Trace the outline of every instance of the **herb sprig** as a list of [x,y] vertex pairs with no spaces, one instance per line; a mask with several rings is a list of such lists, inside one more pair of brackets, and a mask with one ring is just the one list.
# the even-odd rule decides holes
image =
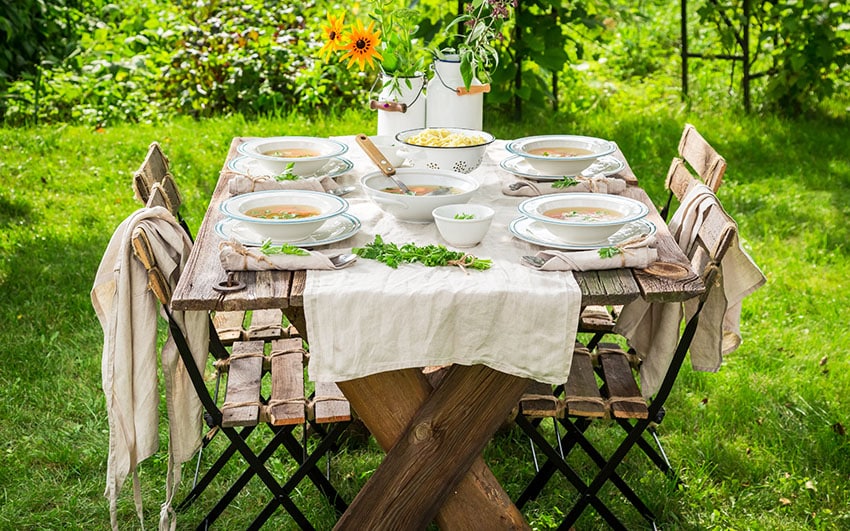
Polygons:
[[303,256],[308,256],[310,253],[304,249],[298,247],[291,244],[285,243],[278,247],[274,247],[270,239],[266,239],[260,247],[261,252],[266,255],[279,255],[281,254]]
[[483,259],[457,251],[451,251],[444,246],[431,244],[423,246],[418,246],[413,243],[407,243],[400,246],[392,242],[384,242],[380,235],[376,235],[374,241],[362,247],[353,248],[352,252],[361,257],[379,261],[393,268],[397,268],[401,264],[419,262],[426,266],[458,266],[462,268],[470,268],[478,270],[485,270],[491,267],[492,261],[488,259]]
[[285,181],[298,180],[299,176],[293,173],[294,166],[295,162],[289,162],[281,173],[275,176],[275,180],[280,181]]
[[459,220],[470,220],[475,218],[475,214],[458,213],[454,215],[454,219]]
[[598,250],[599,256],[604,259],[607,258],[611,258],[622,253],[622,251],[620,248],[613,246],[609,246],[607,247],[603,247]]
[[565,176],[560,180],[556,181],[550,185],[554,188],[566,188],[578,185],[579,181],[573,177]]

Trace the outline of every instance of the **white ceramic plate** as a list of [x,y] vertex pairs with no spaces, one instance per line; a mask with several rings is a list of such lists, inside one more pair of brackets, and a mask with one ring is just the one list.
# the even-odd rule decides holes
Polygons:
[[[328,220],[318,229],[305,239],[293,242],[276,241],[272,239],[272,244],[279,245],[286,243],[299,247],[316,247],[342,241],[352,236],[360,230],[361,224],[360,220],[354,216],[347,213],[343,213]],[[238,220],[227,218],[216,224],[215,231],[221,237],[227,240],[234,239],[245,245],[252,246],[261,246],[266,238]]]
[[[559,176],[543,175],[534,168],[522,157],[517,155],[513,155],[500,162],[500,167],[505,170],[518,176],[537,181],[554,181],[562,179],[565,176]],[[588,168],[581,172],[581,176],[590,177],[598,173],[608,176],[617,173],[625,168],[625,163],[613,156],[608,155],[601,157]]]
[[[355,165],[349,160],[342,157],[333,157],[324,166],[312,174],[300,176],[302,178],[321,178],[326,176],[335,178],[346,173],[352,169]],[[253,177],[259,177],[269,174],[262,167],[258,161],[248,156],[241,156],[235,158],[228,162],[227,167],[230,170],[235,172],[249,175]]]
[[509,226],[510,232],[519,239],[545,247],[566,250],[591,250],[615,245],[635,236],[648,236],[654,234],[657,230],[654,224],[645,220],[639,220],[629,223],[616,233],[604,241],[587,244],[574,244],[566,242],[556,237],[546,229],[544,224],[523,216],[512,221]]

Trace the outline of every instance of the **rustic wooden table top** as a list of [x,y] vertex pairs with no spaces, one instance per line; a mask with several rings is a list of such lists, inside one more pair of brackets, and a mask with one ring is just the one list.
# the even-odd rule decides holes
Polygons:
[[[219,179],[199,231],[187,266],[173,295],[172,306],[178,310],[243,310],[302,307],[306,272],[274,271],[253,272],[241,271],[233,273],[233,278],[246,284],[246,289],[227,293],[216,291],[214,287],[228,278],[219,261],[219,245],[221,238],[215,233],[215,226],[224,216],[219,210],[219,204],[230,196],[227,182],[235,175],[226,164],[238,155],[237,146],[247,139],[238,137],[233,139]],[[623,304],[640,296],[651,302],[670,302],[690,299],[703,291],[703,285],[691,268],[688,260],[672,237],[649,197],[639,185],[627,163],[625,169],[618,174],[630,184],[622,195],[642,201],[651,208],[647,219],[657,226],[656,236],[659,261],[646,270],[617,269],[574,273],[582,294],[582,305],[602,305]]]

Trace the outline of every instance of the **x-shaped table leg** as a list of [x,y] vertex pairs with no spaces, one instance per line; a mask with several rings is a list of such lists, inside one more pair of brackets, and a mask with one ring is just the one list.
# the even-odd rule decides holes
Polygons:
[[481,454],[484,447],[515,406],[528,384],[528,380],[502,373],[481,365],[469,366],[453,365],[436,389],[432,388],[419,369],[410,369],[385,372],[337,384],[387,454],[382,463],[359,493],[337,525],[336,529],[423,529],[436,517],[440,529],[529,529],[521,515],[482,459]]

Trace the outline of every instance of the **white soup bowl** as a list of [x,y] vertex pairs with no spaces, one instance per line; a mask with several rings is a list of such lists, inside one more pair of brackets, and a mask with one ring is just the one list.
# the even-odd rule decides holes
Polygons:
[[[273,190],[254,192],[238,195],[222,202],[220,208],[224,215],[245,224],[262,236],[277,241],[295,242],[306,238],[320,227],[329,219],[345,212],[350,206],[345,199],[329,194],[321,192],[301,190]],[[254,209],[267,210],[282,206],[299,207],[316,213],[308,217],[287,219],[268,219],[251,214]]]
[[349,149],[347,145],[334,140],[316,137],[289,136],[252,139],[239,145],[236,151],[255,160],[262,169],[272,175],[278,175],[286,171],[288,165],[292,164],[292,173],[298,176],[305,176],[313,174],[327,164],[330,159],[341,155]]
[[616,146],[613,142],[599,138],[573,135],[541,135],[518,139],[506,144],[507,151],[523,158],[542,175],[553,176],[576,176],[589,167],[601,157],[611,154],[616,150]]
[[436,208],[431,212],[438,230],[443,239],[451,245],[460,248],[473,247],[482,241],[490,226],[495,213],[493,209],[485,205],[473,204],[455,204],[451,205],[444,205]]
[[432,212],[436,207],[449,204],[465,204],[480,185],[474,178],[464,174],[446,170],[435,170],[412,168],[401,168],[396,171],[395,177],[409,187],[414,188],[418,186],[432,186],[447,187],[451,189],[451,193],[436,195],[407,195],[386,191],[396,188],[395,182],[379,171],[364,175],[361,179],[361,185],[371,200],[384,210],[402,221],[424,223],[433,221]]

